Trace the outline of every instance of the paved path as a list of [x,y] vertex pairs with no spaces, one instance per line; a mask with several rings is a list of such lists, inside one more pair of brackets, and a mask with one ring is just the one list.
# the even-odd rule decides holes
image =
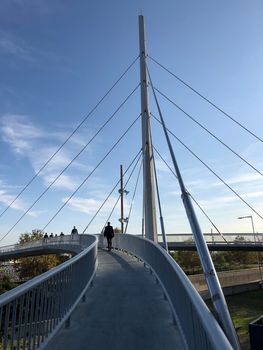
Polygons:
[[180,336],[176,327],[172,322],[172,316],[168,302],[164,300],[161,287],[155,283],[155,279],[143,265],[134,258],[124,253],[116,251],[109,253],[105,251],[99,251],[99,263],[97,275],[94,281],[94,286],[88,290],[86,302],[79,304],[72,316],[70,329],[61,329],[45,349],[56,350],[82,350],[86,349],[95,350],[155,350],[163,349],[168,350],[183,349]]

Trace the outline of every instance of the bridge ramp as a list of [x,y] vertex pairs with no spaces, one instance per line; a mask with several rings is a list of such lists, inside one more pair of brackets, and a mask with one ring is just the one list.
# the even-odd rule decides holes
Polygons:
[[108,252],[100,249],[98,259],[99,263],[94,285],[87,293],[86,301],[79,304],[72,316],[70,328],[60,330],[53,340],[47,345],[46,349],[59,350],[77,350],[90,349],[103,350],[107,349],[122,350],[135,350],[183,349],[181,338],[176,326],[172,323],[172,315],[168,302],[164,300],[162,289],[155,281],[155,279],[145,267],[133,257],[118,251]]

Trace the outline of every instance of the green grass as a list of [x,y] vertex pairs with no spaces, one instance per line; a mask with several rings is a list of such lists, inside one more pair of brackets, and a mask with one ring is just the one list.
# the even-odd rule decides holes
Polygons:
[[[226,299],[230,313],[239,337],[242,348],[244,350],[250,349],[249,342],[248,324],[252,321],[263,315],[263,289],[260,290],[252,291],[226,297]],[[207,303],[210,309],[211,307],[211,303],[209,300]]]

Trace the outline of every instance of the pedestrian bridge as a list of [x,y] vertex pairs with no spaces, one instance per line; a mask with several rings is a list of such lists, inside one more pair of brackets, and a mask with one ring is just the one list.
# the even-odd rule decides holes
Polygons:
[[110,349],[219,349],[233,349],[220,326],[182,270],[163,248],[148,239],[126,234],[128,235],[115,235],[113,252],[103,251],[100,237],[92,235],[65,236],[46,241],[40,241],[17,247],[1,248],[0,259],[6,257],[38,254],[42,252],[70,252],[75,256],[64,263],[0,296],[0,330],[2,342],[2,349],[86,349],[105,349],[105,345]]

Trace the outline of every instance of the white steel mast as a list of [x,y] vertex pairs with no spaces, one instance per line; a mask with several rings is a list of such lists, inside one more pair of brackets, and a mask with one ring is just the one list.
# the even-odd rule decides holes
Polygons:
[[141,14],[139,17],[139,32],[140,54],[140,70],[141,92],[141,116],[142,138],[143,167],[143,174],[144,218],[145,237],[156,242],[158,241],[157,233],[156,214],[154,183],[154,175],[153,160],[152,153],[153,155],[152,146],[150,140],[150,113],[148,91],[148,77],[146,65],[146,49],[144,23],[144,18]]

